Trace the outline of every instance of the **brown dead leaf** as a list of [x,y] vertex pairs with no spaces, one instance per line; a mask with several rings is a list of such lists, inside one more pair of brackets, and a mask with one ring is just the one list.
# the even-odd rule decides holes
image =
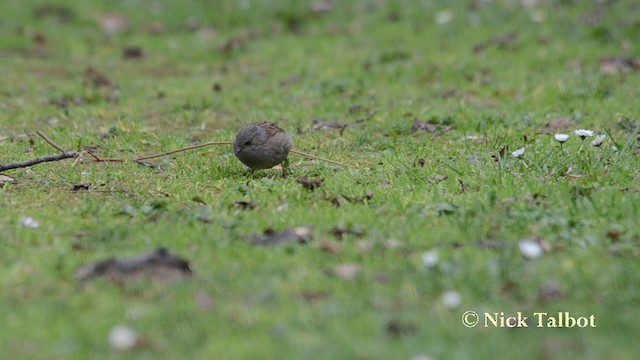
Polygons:
[[324,241],[320,246],[320,250],[326,253],[331,254],[337,255],[342,254],[343,250],[343,248],[341,244],[335,242],[329,241]]
[[426,131],[431,133],[435,132],[438,128],[438,125],[434,123],[430,122],[426,122],[418,120],[415,120],[413,124],[410,133],[414,133],[418,131]]
[[107,13],[99,16],[97,21],[103,32],[107,35],[116,35],[114,34],[130,29],[130,23],[129,19],[122,15],[117,13]]
[[83,75],[83,81],[86,86],[92,86],[96,88],[110,87],[112,84],[111,80],[105,75],[92,67],[88,67],[85,71]]
[[131,46],[129,47],[124,47],[122,51],[122,55],[123,59],[130,60],[141,59],[145,56],[143,51],[141,47],[137,46]]
[[233,204],[236,208],[238,208],[242,210],[252,210],[256,208],[257,206],[255,203],[246,201],[238,201]]
[[195,301],[199,308],[203,310],[211,310],[215,304],[211,297],[207,292],[203,290],[200,290],[195,293]]
[[93,263],[82,267],[76,271],[76,278],[83,280],[90,280],[96,277],[104,277],[110,280],[117,282],[144,277],[163,280],[170,279],[182,279],[183,277],[192,273],[191,267],[188,261],[175,255],[170,254],[168,250],[164,248],[159,248],[151,253],[132,258],[124,259],[111,258]]
[[70,191],[78,192],[79,191],[86,191],[90,189],[91,185],[90,183],[85,183],[81,184],[77,184],[73,185]]
[[503,160],[506,152],[506,145],[503,145],[500,149],[497,154],[492,155],[492,158],[497,162],[501,161],[502,158]]
[[262,245],[266,246],[289,243],[299,243],[303,244],[312,241],[312,227],[308,226],[298,226],[297,228],[277,232],[270,228],[264,231],[264,235],[257,235],[252,238],[252,243],[255,245]]
[[196,195],[197,196],[192,197],[191,200],[192,201],[198,203],[202,205],[207,205],[207,204],[201,197]]
[[155,35],[163,34],[165,31],[165,25],[162,23],[158,21],[154,21],[145,25],[145,30],[148,34]]
[[539,288],[538,293],[538,302],[542,304],[546,304],[550,302],[560,300],[565,298],[565,294],[557,283],[553,282],[546,282]]
[[[620,241],[621,233],[620,229],[611,229],[606,232],[606,237],[614,244],[619,242]],[[0,183],[1,185],[1,181]]]
[[332,228],[331,227],[330,233],[336,237],[337,238],[341,240],[346,236],[349,235],[354,235],[352,236],[360,237],[365,235],[363,231],[359,230],[355,230],[351,228],[349,228],[343,225],[339,225],[341,226],[336,226]]
[[626,73],[640,70],[640,58],[628,57],[620,57],[613,56],[601,59],[600,64],[601,71],[605,74],[609,74]]
[[0,188],[2,188],[5,184],[10,183],[16,182],[15,181],[15,179],[8,176],[2,175],[0,173]]
[[552,131],[560,130],[564,130],[569,128],[572,127],[572,119],[569,117],[556,117],[548,122],[544,125],[545,129]]
[[473,48],[473,53],[479,53],[484,51],[488,47],[493,45],[497,48],[504,48],[513,44],[517,41],[518,35],[517,31],[508,33],[492,37],[484,42],[476,44]]
[[305,189],[310,190],[314,190],[317,188],[321,187],[324,181],[323,179],[310,179],[305,176],[303,177],[299,177],[297,180],[298,183],[302,185]]
[[354,280],[358,276],[362,269],[361,266],[355,263],[345,263],[336,266],[332,269],[331,274],[344,280]]
[[314,119],[313,121],[314,125],[312,126],[312,130],[322,130],[339,129],[343,130],[348,125],[344,125],[336,122],[326,122],[319,119]]
[[316,15],[321,15],[331,11],[334,7],[334,1],[332,0],[315,0],[311,3],[310,8],[310,12]]
[[391,336],[395,337],[399,337],[416,333],[418,329],[416,325],[410,323],[404,322],[397,320],[390,320],[387,324],[385,328],[386,333]]

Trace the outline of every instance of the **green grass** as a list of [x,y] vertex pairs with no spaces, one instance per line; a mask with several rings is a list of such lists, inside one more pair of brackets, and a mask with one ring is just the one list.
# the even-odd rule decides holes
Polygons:
[[[547,1],[531,10],[514,1],[497,1],[471,10],[468,1],[342,1],[326,14],[311,14],[308,1],[153,1],[57,1],[72,16],[62,23],[50,12],[34,15],[45,2],[8,0],[0,4],[0,140],[0,163],[20,161],[55,152],[38,137],[10,139],[41,130],[64,148],[99,147],[99,156],[130,159],[206,141],[231,140],[238,129],[249,122],[271,120],[293,133],[296,149],[358,166],[356,170],[290,156],[292,176],[284,180],[277,169],[249,173],[226,146],[208,148],[170,156],[162,169],[145,168],[132,162],[104,164],[69,160],[3,172],[17,180],[0,188],[0,355],[10,359],[160,358],[243,359],[247,358],[408,359],[421,354],[437,359],[494,358],[508,353],[509,358],[633,359],[640,350],[637,340],[640,268],[638,125],[640,73],[603,74],[599,60],[609,56],[639,56],[640,6],[634,1],[591,2]],[[109,257],[130,257],[162,246],[190,260],[195,276],[179,282],[136,280],[117,285],[102,278],[82,285],[73,275],[81,265]],[[460,319],[466,310],[505,314],[568,311],[577,316],[595,315],[597,328],[530,329],[465,328]],[[312,243],[269,247],[251,246],[250,238],[268,228],[283,230],[302,225],[314,226]],[[133,328],[144,338],[137,348],[124,353],[111,349],[107,335],[116,324]],[[131,27],[107,37],[96,21],[104,13],[118,13],[129,18]],[[540,238],[547,251],[538,259],[524,259],[517,246],[520,239]],[[97,89],[82,82],[88,66],[106,75],[114,86]],[[578,127],[609,135],[598,149],[572,134]],[[331,274],[336,265],[357,263],[362,271],[350,281]],[[313,118],[349,124],[344,131],[312,131]],[[491,44],[478,53],[474,46],[515,31],[518,38],[502,47]],[[461,306],[450,310],[442,302],[442,293],[452,290],[461,294]],[[441,125],[436,133],[410,132],[415,119]],[[322,187],[310,192],[295,181],[300,176],[325,179]],[[544,301],[539,298],[540,288],[555,283],[563,296]],[[122,48],[139,45],[146,55],[141,59],[122,59]],[[560,116],[572,119],[567,129],[550,130],[544,125]],[[425,251],[437,251],[439,264],[426,270],[421,259]],[[337,239],[330,230],[339,225],[364,233]],[[562,149],[552,138],[556,131],[573,135]],[[244,212],[233,205],[239,200],[256,203],[256,209]],[[435,14],[450,10],[454,20],[438,25]],[[24,216],[39,220],[36,230],[20,225]],[[151,22],[163,23],[164,31],[156,35],[146,30]],[[70,191],[74,184],[91,183],[90,191]],[[523,159],[512,158],[511,152],[525,146]],[[242,39],[228,51],[221,50],[230,39]],[[43,47],[32,40],[36,33],[47,39]],[[198,29],[186,29],[189,18],[197,19]],[[503,146],[507,150],[498,162],[493,158]],[[372,192],[372,199],[346,201]],[[210,307],[198,304],[201,297],[210,298]],[[399,247],[385,246],[390,238],[399,241]],[[497,247],[478,246],[480,241],[495,243]]]

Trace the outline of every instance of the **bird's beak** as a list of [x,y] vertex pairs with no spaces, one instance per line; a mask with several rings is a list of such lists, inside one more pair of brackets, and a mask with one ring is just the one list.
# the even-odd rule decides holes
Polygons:
[[237,156],[243,149],[241,148],[239,148],[235,150],[235,155]]

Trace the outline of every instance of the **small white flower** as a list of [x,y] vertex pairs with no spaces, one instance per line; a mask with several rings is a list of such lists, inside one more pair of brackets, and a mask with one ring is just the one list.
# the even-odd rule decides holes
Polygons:
[[24,227],[34,229],[38,228],[40,225],[39,221],[32,217],[24,217],[20,219],[20,224]]
[[569,135],[567,134],[555,134],[554,136],[555,140],[561,143],[562,143],[566,142],[569,138]]
[[525,151],[525,148],[523,147],[518,149],[513,152],[512,151],[512,156],[516,158],[520,158],[524,155]]
[[461,303],[462,301],[461,297],[459,293],[455,291],[447,291],[443,293],[442,297],[442,301],[445,306],[446,307],[450,309],[454,309],[458,307]]
[[583,139],[584,139],[587,137],[592,137],[594,133],[592,130],[579,129],[575,131],[575,134]]
[[448,10],[444,10],[442,11],[441,11],[436,14],[436,18],[435,20],[438,25],[443,25],[448,23],[452,21],[454,17],[454,13],[452,11]]
[[602,134],[604,135],[598,135],[591,143],[592,145],[596,147],[600,147],[603,143],[606,138],[606,135]]
[[537,241],[529,240],[521,240],[519,243],[519,249],[523,256],[529,259],[535,259],[541,256],[543,252],[543,248]]
[[136,331],[126,326],[118,325],[113,328],[110,333],[108,338],[110,344],[113,349],[120,351],[126,351],[131,349],[137,344],[138,340],[138,335]]
[[422,261],[423,265],[427,268],[431,268],[435,267],[438,263],[439,261],[439,257],[437,252],[435,251],[428,251],[422,254]]

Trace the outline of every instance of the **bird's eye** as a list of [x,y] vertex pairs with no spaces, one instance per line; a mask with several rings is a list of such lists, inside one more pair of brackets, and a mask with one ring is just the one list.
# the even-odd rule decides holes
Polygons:
[[251,145],[252,141],[250,139],[249,141],[245,141],[244,144],[245,145],[247,146]]

